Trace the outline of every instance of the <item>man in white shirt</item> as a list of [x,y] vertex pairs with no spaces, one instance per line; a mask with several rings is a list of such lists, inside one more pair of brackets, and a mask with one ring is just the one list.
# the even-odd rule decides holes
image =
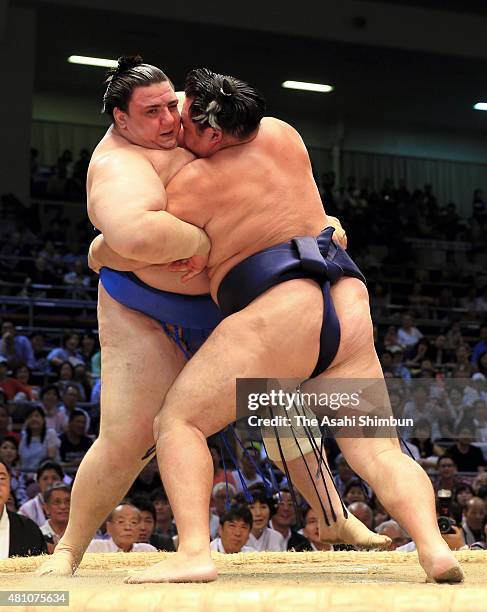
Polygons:
[[242,505],[233,506],[220,518],[220,537],[212,541],[210,545],[210,550],[226,554],[244,552],[256,552],[252,547],[244,545],[248,539],[252,526],[252,516],[248,508]]
[[130,504],[123,503],[116,507],[109,517],[106,524],[107,531],[110,536],[109,540],[100,540],[94,539],[87,548],[87,552],[157,552],[156,548],[150,544],[137,542],[139,536],[141,516],[140,511]]
[[47,489],[43,495],[46,512],[50,518],[41,527],[41,531],[45,536],[48,543],[48,550],[52,553],[55,547],[64,533],[68,523],[70,507],[71,492],[69,486],[62,482],[57,482]]
[[400,344],[407,348],[416,344],[423,336],[422,332],[417,328],[413,326],[413,322],[412,318],[410,314],[404,314],[402,320],[402,324],[398,331],[397,335],[397,339]]

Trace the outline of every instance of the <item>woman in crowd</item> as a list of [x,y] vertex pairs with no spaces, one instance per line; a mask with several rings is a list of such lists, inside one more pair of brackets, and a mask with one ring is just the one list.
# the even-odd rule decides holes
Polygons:
[[26,485],[24,476],[18,468],[19,459],[18,446],[18,442],[15,437],[8,435],[0,441],[0,460],[4,462],[8,467],[10,471],[10,481],[11,491],[14,495],[16,501],[19,505],[24,503],[28,498],[25,485]]
[[41,390],[40,395],[42,406],[46,416],[46,427],[49,429],[54,429],[58,435],[66,430],[68,422],[68,417],[64,408],[60,407],[60,396],[58,388],[54,385],[47,385]]
[[21,441],[19,446],[20,466],[22,470],[35,472],[40,464],[47,459],[58,460],[58,454],[60,442],[55,430],[46,427],[46,416],[43,409],[38,406],[34,406],[29,409],[26,415],[24,428],[21,434]]
[[286,550],[286,544],[282,535],[278,532],[268,526],[270,518],[276,513],[276,507],[273,499],[267,496],[265,492],[260,487],[251,489],[253,501],[247,502],[243,493],[237,495],[236,499],[237,503],[246,504],[251,512],[253,520],[251,532],[246,545],[260,552],[265,551],[281,552]]

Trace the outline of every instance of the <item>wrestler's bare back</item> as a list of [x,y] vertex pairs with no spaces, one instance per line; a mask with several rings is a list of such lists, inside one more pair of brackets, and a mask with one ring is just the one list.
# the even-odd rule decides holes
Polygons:
[[208,266],[212,296],[215,300],[219,284],[226,274],[240,261],[261,250],[299,236],[317,236],[327,225],[327,219],[313,176],[308,153],[300,136],[291,126],[277,119],[266,117],[262,121],[257,135],[252,141],[223,149],[209,158],[199,159],[183,169],[168,185],[168,212],[183,220],[203,228],[210,238],[212,245]]
[[[131,143],[117,133],[112,125],[93,152],[88,172],[87,185],[88,216],[95,227],[100,228],[108,223],[114,226],[118,223],[118,212],[124,219],[123,224],[126,225],[127,211],[121,211],[119,203],[114,200],[114,187],[112,178],[106,176],[105,166],[117,165],[117,190],[123,190],[126,183],[126,189],[134,195],[134,205],[140,205],[141,199],[137,198],[138,192],[143,192],[143,201],[154,201],[159,203],[159,210],[166,210],[167,198],[165,187],[174,175],[195,158],[193,154],[185,149],[179,147],[169,150],[148,149]],[[180,274],[168,271],[167,266],[163,264],[144,268],[134,272],[141,280],[154,288],[174,292],[194,295],[208,293],[209,285],[207,275],[202,274],[186,283],[181,283]],[[109,217],[107,213],[106,207],[110,207]]]

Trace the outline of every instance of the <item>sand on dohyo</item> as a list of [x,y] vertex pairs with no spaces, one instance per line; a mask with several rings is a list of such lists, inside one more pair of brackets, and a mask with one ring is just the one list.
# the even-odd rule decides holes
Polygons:
[[424,573],[418,563],[416,553],[375,552],[245,553],[230,555],[213,554],[220,574],[216,582],[208,584],[164,584],[130,585],[122,582],[129,572],[155,563],[172,553],[141,553],[87,554],[76,575],[71,578],[37,578],[34,573],[42,558],[20,558],[0,561],[0,591],[69,591],[69,607],[38,607],[23,605],[2,609],[29,610],[124,611],[154,612],[159,610],[196,611],[294,612],[319,610],[349,612],[367,610],[422,611],[485,611],[487,607],[487,551],[461,551],[456,554],[466,574],[466,582],[460,585],[439,585],[426,583]]

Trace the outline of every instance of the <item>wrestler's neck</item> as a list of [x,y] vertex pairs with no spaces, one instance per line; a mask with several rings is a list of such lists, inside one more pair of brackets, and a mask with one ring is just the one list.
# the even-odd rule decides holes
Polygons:
[[259,133],[259,127],[247,137],[242,139],[236,137],[230,134],[223,133],[222,138],[217,149],[217,150],[221,150],[242,145],[247,144],[255,140]]

